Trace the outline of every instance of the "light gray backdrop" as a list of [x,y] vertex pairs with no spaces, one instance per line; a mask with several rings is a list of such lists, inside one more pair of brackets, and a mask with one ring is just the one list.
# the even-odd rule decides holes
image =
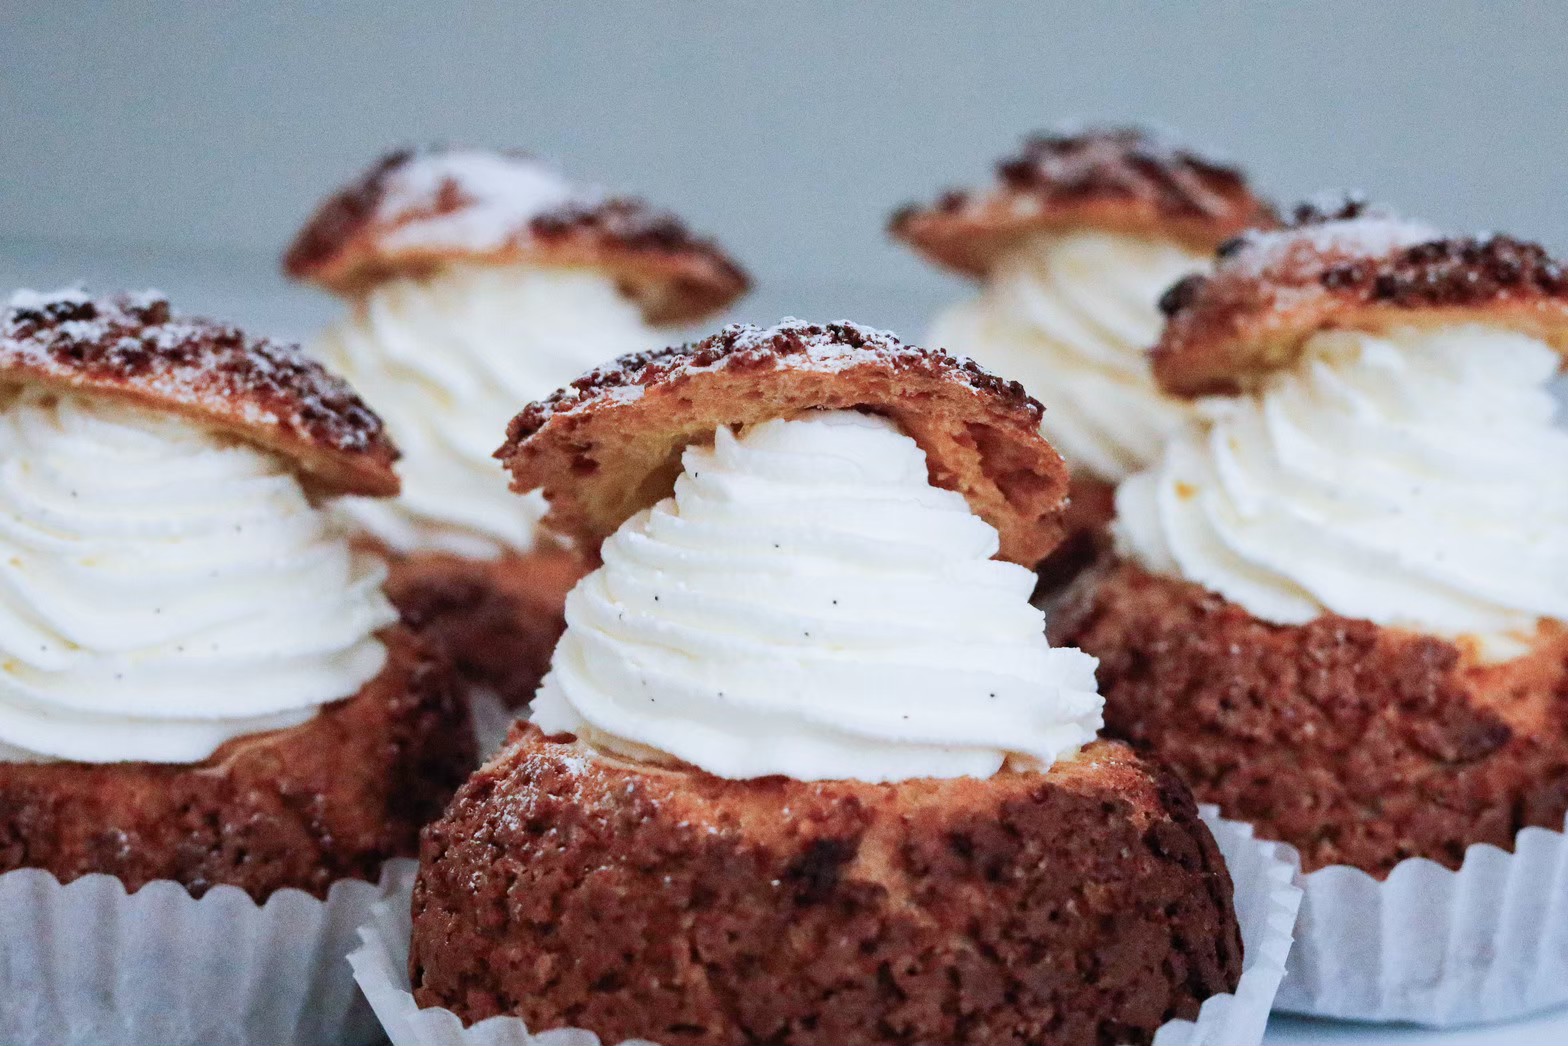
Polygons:
[[1245,162],[1265,187],[1286,198],[1323,188],[1356,186],[1447,226],[1504,228],[1568,246],[1563,120],[1568,4],[1552,2],[1113,3],[673,2],[467,5],[388,0],[378,3],[215,3],[0,0],[0,278],[7,282],[173,283],[200,305],[268,324],[306,326],[330,306],[284,288],[273,272],[277,251],[321,195],[393,144],[434,140],[529,146],[588,179],[643,193],[722,237],[757,275],[761,290],[739,313],[765,320],[787,311],[917,328],[952,288],[885,240],[882,224],[891,206],[949,183],[979,180],[1024,131],[1070,119],[1155,121]]

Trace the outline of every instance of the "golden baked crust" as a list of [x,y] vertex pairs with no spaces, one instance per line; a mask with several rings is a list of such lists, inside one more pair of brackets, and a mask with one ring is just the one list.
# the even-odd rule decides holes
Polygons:
[[172,314],[168,300],[154,292],[93,299],[76,290],[43,295],[20,291],[11,299],[0,328],[0,382],[44,385],[130,401],[141,406],[179,414],[280,454],[300,470],[302,479],[319,492],[390,496],[400,489],[393,464],[398,455],[380,420],[346,384],[290,345],[250,338],[232,326]]
[[818,325],[789,320],[770,331],[736,324],[702,341],[655,352],[629,355],[594,371],[545,400],[528,407],[511,422],[506,443],[496,453],[513,475],[514,491],[542,489],[551,506],[542,523],[590,555],[625,519],[669,494],[680,469],[680,451],[725,425],[750,424],[818,409],[861,409],[890,417],[924,448],[933,484],[964,494],[975,512],[1000,531],[1001,557],[1032,567],[1060,541],[1068,480],[1063,461],[1038,430],[1043,408],[1016,383],[1002,380],[968,360],[903,344],[891,335],[846,323]]
[[1198,250],[1210,250],[1248,227],[1272,225],[1274,218],[1269,204],[1252,193],[1242,172],[1162,141],[1137,128],[1111,128],[1072,134],[1039,134],[1027,139],[1020,153],[997,163],[998,185],[980,192],[950,191],[930,205],[908,205],[893,214],[889,231],[933,262],[972,276],[984,275],[997,259],[1027,236],[1043,231],[1087,228],[1174,240]]
[[490,692],[511,708],[526,708],[548,668],[555,646],[565,628],[564,605],[566,594],[589,568],[582,558],[566,550],[544,547],[522,554],[508,554],[493,560],[477,560],[437,551],[395,555],[376,543],[361,539],[360,544],[375,547],[387,559],[389,574],[384,588],[408,627],[449,658],[468,689]]
[[1298,208],[1291,226],[1281,232],[1246,234],[1222,246],[1214,273],[1187,277],[1171,288],[1160,302],[1169,322],[1153,352],[1153,370],[1162,387],[1172,394],[1190,396],[1237,391],[1262,374],[1289,365],[1310,335],[1327,328],[1371,329],[1478,322],[1522,330],[1568,354],[1568,272],[1539,245],[1501,236],[1450,238],[1351,200],[1338,209]]
[[585,1027],[606,1042],[645,1039],[667,1044],[1020,1044],[1148,1042],[1164,1020],[1193,1017],[1204,998],[1235,989],[1243,957],[1229,874],[1188,792],[1172,776],[1116,743],[1098,742],[1047,772],[881,784],[853,781],[725,780],[697,771],[654,769],[600,756],[567,735],[547,738],[528,724],[515,728],[509,745],[476,774],[424,836],[413,906],[410,976],[418,1003],[448,1007],[469,1023],[502,1013],[520,1015],[535,1032],[563,1026]]
[[230,740],[208,759],[193,765],[134,763],[0,763],[0,872],[26,867],[48,870],[64,883],[91,872],[114,875],[131,891],[159,878],[177,881],[198,895],[219,883],[241,887],[259,902],[286,886],[324,897],[333,882],[347,877],[376,881],[384,860],[415,855],[420,826],[437,816],[476,762],[470,719],[447,666],[406,630],[395,628],[381,634],[390,651],[386,668],[351,697],[324,707],[318,715],[297,727]]
[[[465,215],[486,204],[483,195],[495,186],[466,183],[459,170],[431,169],[465,150],[428,149],[395,151],[321,205],[284,255],[286,273],[350,296],[392,276],[423,276],[455,260],[598,268],[613,274],[653,324],[692,322],[729,304],[749,288],[749,277],[714,241],[694,235],[678,218],[633,198],[583,195],[581,199],[549,200],[533,211],[525,207],[487,216],[511,225],[486,229],[478,236],[462,227]],[[516,169],[521,184],[532,182],[543,165],[523,153],[496,152],[480,154]]]
[[1519,830],[1530,825],[1561,831],[1568,808],[1568,625],[1545,624],[1529,655],[1488,666],[1449,641],[1328,614],[1300,626],[1268,624],[1202,586],[1113,561],[1081,577],[1050,618],[1052,644],[1077,646],[1097,657],[1107,731],[1153,753],[1186,780],[1201,801],[1216,803],[1227,816],[1253,823],[1261,836],[1290,843],[1301,852],[1305,870],[1346,863],[1381,877],[1406,858],[1423,857],[1457,869],[1471,843],[1488,843],[1510,851]]

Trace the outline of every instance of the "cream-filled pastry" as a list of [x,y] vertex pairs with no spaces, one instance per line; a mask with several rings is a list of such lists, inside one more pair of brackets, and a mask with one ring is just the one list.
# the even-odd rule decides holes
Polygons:
[[514,497],[493,454],[495,436],[520,406],[617,356],[679,341],[673,328],[726,304],[746,288],[745,275],[711,242],[694,237],[675,219],[631,200],[573,184],[551,168],[523,154],[454,149],[394,154],[322,206],[299,236],[284,262],[289,272],[346,296],[350,309],[316,341],[315,352],[352,382],[382,414],[401,449],[402,495],[393,500],[347,499],[338,508],[357,532],[392,556],[391,593],[407,617],[449,649],[477,685],[518,704],[532,691],[559,628],[561,596],[583,567],[556,546],[536,541],[540,499]]
[[[1095,1042],[1110,1027],[1118,1040],[1149,1041],[1163,1020],[1194,1015],[1205,997],[1235,988],[1241,959],[1229,877],[1185,790],[1125,747],[1096,740],[1100,707],[1091,658],[1045,642],[1030,569],[1060,537],[1067,469],[1039,432],[1040,405],[976,365],[852,325],[786,322],[770,331],[741,326],[667,354],[627,357],[522,412],[500,453],[522,489],[541,489],[550,507],[543,524],[603,559],[568,598],[568,627],[528,724],[477,774],[430,833],[413,900],[412,985],[418,1004],[450,1008],[464,1022],[520,1016],[534,1034],[572,1026],[614,1042]],[[1111,991],[1085,981],[1082,968],[1106,969]],[[538,933],[542,915],[566,932]]]
[[1172,394],[1202,397],[1194,420],[1151,467],[1121,485],[1115,526],[1119,559],[1082,583],[1052,622],[1052,636],[1098,655],[1111,732],[1149,746],[1185,775],[1200,797],[1300,849],[1308,869],[1341,862],[1383,875],[1407,857],[1426,857],[1456,868],[1474,842],[1508,848],[1526,825],[1561,829],[1568,806],[1563,687],[1568,685],[1568,484],[1560,466],[1568,447],[1550,385],[1568,345],[1568,277],[1541,248],[1505,237],[1450,238],[1351,203],[1333,212],[1305,206],[1287,231],[1248,236],[1225,252],[1211,276],[1188,279],[1170,295],[1171,319],[1155,352],[1154,371]]
[[[117,877],[130,892],[153,880],[173,880],[198,894],[219,883],[240,887],[259,900],[286,886],[324,897],[340,878],[377,879],[384,861],[413,853],[419,831],[473,764],[472,730],[449,669],[398,623],[381,586],[386,568],[337,527],[325,506],[333,497],[395,493],[394,450],[378,419],[345,384],[291,346],[248,338],[230,326],[176,316],[156,293],[98,299],[68,292],[15,295],[0,327],[0,838],[0,872],[42,868],[64,883],[94,871]],[[70,1000],[95,1011],[101,1000]]]
[[940,313],[928,340],[1016,379],[1048,402],[1043,431],[1062,451],[1075,475],[1075,506],[1070,524],[1082,533],[1046,572],[1059,582],[1102,545],[1112,485],[1150,463],[1192,412],[1189,404],[1158,389],[1146,356],[1163,325],[1158,303],[1165,290],[1187,275],[1207,269],[1213,248],[1247,227],[1272,222],[1272,212],[1248,188],[1240,172],[1131,129],[1031,137],[1020,154],[998,164],[999,186],[985,193],[951,193],[929,207],[903,209],[893,219],[892,232],[934,262],[983,281],[977,295]]

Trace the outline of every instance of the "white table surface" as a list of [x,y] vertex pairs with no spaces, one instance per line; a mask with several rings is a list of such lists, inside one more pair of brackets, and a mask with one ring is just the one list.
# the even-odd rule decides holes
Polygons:
[[[334,303],[315,293],[288,285],[277,273],[275,259],[259,255],[207,254],[0,241],[0,299],[18,286],[42,290],[81,283],[94,292],[155,287],[168,293],[178,309],[232,321],[255,333],[297,339],[305,337],[335,311]],[[1277,1046],[1317,1044],[1432,1044],[1436,1046],[1535,1046],[1568,1045],[1568,1008],[1516,1022],[1441,1032],[1409,1026],[1368,1025],[1275,1015],[1263,1041]],[[848,288],[801,283],[791,286],[762,284],[739,310],[741,319],[764,323],[788,314],[814,319],[858,319],[915,333],[938,304],[904,288],[867,286]]]

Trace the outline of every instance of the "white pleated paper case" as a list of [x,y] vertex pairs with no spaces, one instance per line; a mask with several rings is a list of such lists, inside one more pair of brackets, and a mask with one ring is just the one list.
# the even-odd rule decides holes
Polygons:
[[[1278,1002],[1279,1009],[1305,1014],[1366,1021],[1409,1022],[1434,1027],[1453,1027],[1516,1018],[1568,1002],[1568,834],[1528,827],[1517,836],[1512,854],[1484,843],[1470,846],[1457,872],[1422,858],[1400,862],[1383,882],[1349,866],[1331,866],[1297,877],[1304,891],[1296,944]],[[1300,865],[1293,849],[1285,852]]]
[[[347,879],[332,885],[324,901],[297,889],[281,889],[260,905],[235,886],[216,886],[197,899],[178,883],[158,880],[131,894],[112,876],[94,874],[61,885],[52,874],[32,868],[0,874],[0,1043],[13,1046],[88,1044],[238,1046],[351,1046],[382,1041],[380,1025],[357,988],[346,959],[374,905],[397,883],[413,875],[415,861],[397,858],[385,864],[378,883]],[[493,749],[505,735],[511,716],[496,703],[474,727],[483,752]]]
[[[1251,1046],[1260,1042],[1270,1009],[1282,977],[1301,894],[1293,884],[1293,868],[1279,845],[1255,840],[1250,827],[1219,819],[1211,809],[1203,811],[1229,866],[1235,885],[1235,903],[1244,943],[1244,969],[1236,992],[1206,999],[1195,1021],[1171,1021],[1157,1030],[1156,1046]],[[450,1010],[436,1007],[420,1009],[410,991],[407,965],[411,925],[410,904],[413,870],[405,870],[393,882],[361,931],[362,944],[349,956],[356,978],[395,1046],[602,1046],[597,1036],[582,1029],[555,1029],[532,1035],[518,1018],[495,1017],[468,1027]],[[654,1046],[639,1040],[621,1046]]]
[[413,860],[389,861],[378,884],[350,879],[333,884],[325,901],[293,888],[277,891],[260,905],[236,886],[216,886],[197,900],[179,883],[161,879],[128,895],[119,879],[97,873],[63,885],[49,872],[23,868],[0,875],[0,1041],[10,1046],[113,1043],[117,1046],[256,1044],[262,1046],[357,1044],[379,1041],[379,1025],[358,991],[345,957],[357,939],[356,931],[398,875],[412,874]]

